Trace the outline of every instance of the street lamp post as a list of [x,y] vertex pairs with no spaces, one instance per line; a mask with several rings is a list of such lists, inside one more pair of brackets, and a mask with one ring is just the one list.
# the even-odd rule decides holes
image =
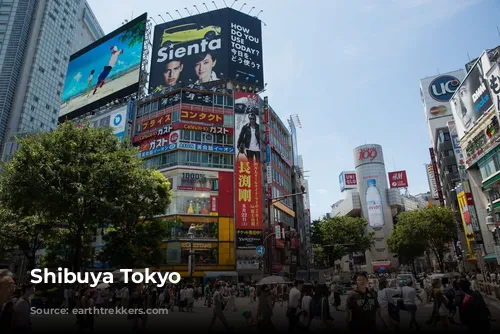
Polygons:
[[195,237],[196,229],[196,228],[193,223],[189,228],[188,232],[188,236],[190,239],[190,249],[188,261],[188,266],[189,276],[191,279],[194,271],[194,261],[193,254],[194,256],[193,247],[193,242]]

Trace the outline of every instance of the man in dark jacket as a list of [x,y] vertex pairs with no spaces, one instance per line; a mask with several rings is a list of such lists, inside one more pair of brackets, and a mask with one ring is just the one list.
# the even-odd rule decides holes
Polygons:
[[245,124],[242,128],[238,140],[237,145],[239,152],[245,154],[246,150],[246,155],[249,160],[255,160],[260,162],[260,139],[259,124],[256,123],[256,115],[252,113],[248,115],[249,123]]

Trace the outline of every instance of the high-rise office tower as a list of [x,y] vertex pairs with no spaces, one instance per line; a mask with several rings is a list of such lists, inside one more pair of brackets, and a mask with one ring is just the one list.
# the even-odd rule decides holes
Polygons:
[[2,151],[2,160],[7,161],[17,148],[15,137],[20,137],[25,134],[41,131],[48,131],[56,128],[61,101],[61,95],[64,85],[66,71],[71,54],[105,35],[85,0],[1,0],[0,5],[0,147]]

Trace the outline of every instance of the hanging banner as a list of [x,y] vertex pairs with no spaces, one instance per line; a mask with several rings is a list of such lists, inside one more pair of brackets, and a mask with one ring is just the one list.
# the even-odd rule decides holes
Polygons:
[[259,105],[259,98],[257,94],[239,92],[235,92],[235,104],[234,108],[235,112],[235,137],[236,161],[235,166],[236,182],[235,186],[236,204],[236,229],[262,229],[262,204],[261,163],[260,159],[261,143],[259,123],[260,106]]

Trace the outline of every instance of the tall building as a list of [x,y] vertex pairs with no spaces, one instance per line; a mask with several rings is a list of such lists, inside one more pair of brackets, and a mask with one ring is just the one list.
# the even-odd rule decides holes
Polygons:
[[57,127],[62,92],[69,58],[72,53],[104,35],[88,4],[83,0],[13,0],[1,2],[0,13],[0,144],[3,153],[2,158],[5,162],[18,147],[14,137],[33,132],[50,130]]
[[462,179],[456,190],[459,209],[462,219],[463,231],[466,237],[466,243],[462,243],[465,259],[473,266],[484,268],[484,261],[497,261],[493,247],[499,243],[498,223],[500,219],[500,173],[499,114],[499,90],[500,71],[498,67],[500,46],[492,50],[485,50],[480,57],[467,64],[468,73],[458,89],[451,100],[451,107],[455,120],[456,141],[463,154],[463,158],[460,164]]

